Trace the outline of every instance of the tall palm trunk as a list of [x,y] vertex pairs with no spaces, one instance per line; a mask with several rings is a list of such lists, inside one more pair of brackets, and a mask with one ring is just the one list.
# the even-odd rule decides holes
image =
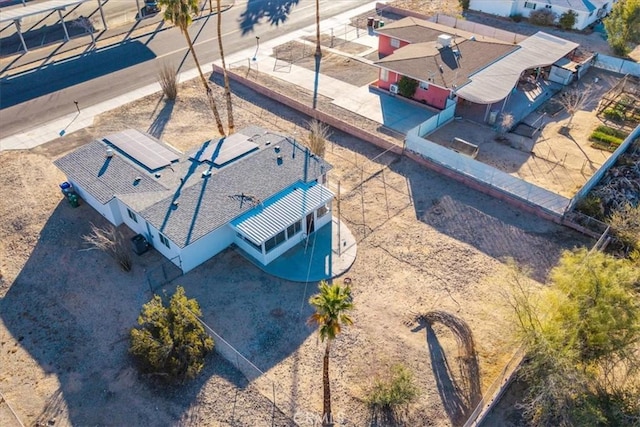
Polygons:
[[227,112],[228,124],[228,130],[229,136],[235,132],[235,127],[232,108],[233,109],[230,87],[229,77],[227,72],[225,59],[223,46],[221,26],[222,22],[221,9],[221,0],[216,0],[217,8],[217,30],[218,44],[222,67]]
[[315,2],[316,10],[316,49],[315,56],[317,57],[321,57],[322,55],[321,46],[320,39],[321,41],[320,34],[320,0],[316,0]]
[[209,103],[217,125],[218,131],[222,137],[226,135],[224,129],[218,109],[213,96],[212,90],[208,82],[203,73],[198,59],[194,49],[192,41],[187,29],[185,29],[182,31],[185,36],[188,46],[193,58],[197,68],[203,85],[206,91]]
[[328,339],[326,346],[325,353],[323,359],[323,409],[322,424],[329,427],[333,426],[332,416],[331,411],[331,398],[329,376],[329,361],[330,345],[331,341]]

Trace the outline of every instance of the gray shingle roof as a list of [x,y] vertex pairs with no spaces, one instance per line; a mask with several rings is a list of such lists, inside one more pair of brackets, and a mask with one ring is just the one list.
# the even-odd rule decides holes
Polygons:
[[[104,161],[106,145],[100,141],[95,141],[56,161],[56,165],[72,179],[92,194],[99,192],[101,204],[115,196],[135,210],[147,221],[180,247],[184,247],[251,209],[254,205],[246,199],[247,195],[263,201],[297,182],[311,182],[330,170],[331,166],[319,157],[305,154],[305,148],[291,139],[255,126],[250,126],[240,131],[260,146],[260,150],[254,152],[219,169],[205,162],[199,163],[190,160],[184,155],[179,162],[162,170],[159,179],[122,156],[114,156],[108,168],[110,174],[98,175]],[[137,176],[143,177],[135,188],[127,183]],[[201,175],[206,171],[212,172],[208,179]],[[279,155],[282,161],[278,162]]]
[[436,41],[439,35],[444,34],[467,39],[474,37],[478,40],[505,44],[505,42],[495,39],[478,35],[470,32],[425,20],[412,17],[407,17],[375,30],[377,33],[402,40],[411,43],[419,43]]
[[[106,204],[117,194],[132,194],[149,192],[154,193],[163,191],[168,189],[152,176],[135,166],[127,159],[117,153],[111,158],[106,157],[107,146],[104,142],[96,140],[85,145],[65,156],[57,160],[53,163],[66,174],[68,178],[79,184],[102,204]],[[136,183],[137,177],[142,178]]]
[[[440,49],[435,41],[411,44],[396,50],[394,53],[375,63],[380,66],[395,72],[423,81],[430,81],[442,87],[460,86],[468,81],[468,77],[475,72],[502,57],[516,50],[517,46],[501,43],[496,43],[470,40],[457,37],[450,47]],[[458,50],[460,54],[456,56],[454,49]]]

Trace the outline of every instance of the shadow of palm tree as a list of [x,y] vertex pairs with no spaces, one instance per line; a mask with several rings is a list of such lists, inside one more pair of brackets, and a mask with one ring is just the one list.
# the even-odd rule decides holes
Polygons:
[[269,24],[277,26],[286,21],[293,7],[299,3],[299,0],[249,0],[246,9],[241,15],[241,19],[240,26],[244,35],[250,32],[254,31],[254,26],[265,18]]
[[[435,311],[416,317],[420,325],[411,331],[416,332],[424,328],[426,329],[426,337],[431,359],[431,363],[437,386],[438,392],[451,423],[455,426],[462,426],[481,398],[480,375],[479,367],[471,330],[463,320],[446,312]],[[439,322],[448,328],[453,334],[458,344],[458,365],[457,376],[452,368],[432,326],[434,322]]]
[[160,139],[164,131],[165,127],[170,120],[175,103],[175,101],[165,100],[164,104],[161,110],[155,117],[153,121],[148,128],[147,132],[156,138]]

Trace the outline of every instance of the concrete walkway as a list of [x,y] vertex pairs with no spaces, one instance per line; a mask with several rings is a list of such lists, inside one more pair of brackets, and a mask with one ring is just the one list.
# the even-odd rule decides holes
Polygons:
[[[406,102],[401,99],[370,90],[368,85],[359,87],[338,79],[322,74],[322,65],[318,81],[318,93],[323,96],[332,99],[332,104],[349,110],[403,134],[412,128],[425,121],[435,114],[432,111],[421,106]],[[300,30],[297,36],[293,34],[285,38],[277,38],[261,44],[258,53],[253,49],[248,49],[236,53],[227,58],[227,64],[251,65],[261,73],[283,80],[313,93],[315,85],[315,72],[306,68],[295,65],[271,56],[276,47],[292,40],[297,40],[303,43],[309,43],[305,38],[315,38],[315,28]],[[378,38],[375,34],[360,30],[360,37],[349,41],[370,47],[366,51],[358,55],[348,54],[337,49],[323,48],[324,52],[333,52],[366,63],[373,63],[363,57],[378,49]],[[340,25],[335,20],[330,20],[325,24],[321,24],[321,30],[326,32],[334,25],[341,28],[345,28],[344,24]],[[347,26],[351,34],[356,34],[355,27]]]

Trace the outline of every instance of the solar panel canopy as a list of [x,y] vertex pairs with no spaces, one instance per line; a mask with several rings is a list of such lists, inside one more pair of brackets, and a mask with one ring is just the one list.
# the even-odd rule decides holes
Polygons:
[[252,141],[247,136],[240,133],[236,133],[216,142],[210,141],[206,147],[195,152],[190,155],[191,159],[201,162],[206,161],[211,163],[218,167],[221,167],[245,155],[258,149],[259,145]]
[[179,160],[179,155],[162,145],[150,136],[140,131],[133,129],[129,129],[118,133],[107,136],[104,139],[135,160],[150,170],[153,171],[169,165],[173,162]]

